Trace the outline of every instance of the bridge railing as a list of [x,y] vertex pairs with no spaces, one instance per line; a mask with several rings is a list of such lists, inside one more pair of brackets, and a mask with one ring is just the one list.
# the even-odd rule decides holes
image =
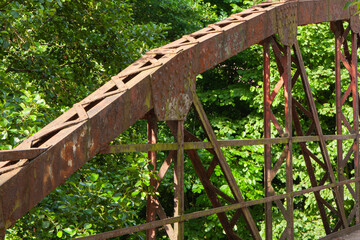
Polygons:
[[[313,193],[325,231],[329,238],[340,232],[348,232],[360,226],[359,202],[360,198],[359,179],[359,106],[357,60],[357,43],[360,24],[353,8],[345,9],[346,1],[338,0],[325,1],[315,0],[280,2],[264,2],[251,8],[160,48],[149,52],[136,62],[114,77],[106,84],[14,149],[0,152],[0,230],[3,238],[6,229],[12,226],[16,221],[92,157],[99,153],[148,152],[149,160],[156,167],[156,151],[169,151],[158,171],[158,180],[151,178],[151,183],[156,190],[166,172],[174,163],[174,217],[167,217],[157,196],[147,196],[147,223],[140,225],[86,237],[81,239],[104,239],[146,230],[148,239],[156,239],[156,228],[163,226],[170,239],[184,239],[184,221],[216,213],[228,239],[240,239],[234,227],[239,218],[243,218],[253,239],[261,239],[260,231],[251,211],[252,206],[263,204],[265,209],[265,239],[273,239],[273,208],[277,208],[287,222],[280,239],[294,239],[294,198],[309,193]],[[259,42],[263,48],[264,139],[218,140],[196,93],[195,76]],[[336,135],[324,135],[299,45],[296,40],[297,26],[328,21],[335,38]],[[245,200],[221,148],[264,144],[264,198],[249,201]],[[185,214],[184,203],[184,156],[185,152],[189,158],[213,207],[207,210]],[[108,146],[109,142],[141,118],[148,121],[148,144]],[[293,165],[293,144],[299,144],[312,187],[294,192]],[[184,122],[191,107],[195,111],[206,135],[208,142],[203,141],[184,128]],[[175,138],[176,143],[157,143],[157,121],[165,121]],[[218,165],[233,195],[231,196],[217,188],[210,178]],[[286,169],[286,192],[280,195],[275,191],[273,181],[280,169]],[[284,114],[280,116],[273,113],[273,100],[283,92]],[[271,53],[274,57],[280,75],[275,84],[271,83],[270,69]],[[337,140],[337,157],[335,166],[329,154],[326,141]],[[196,149],[207,149],[214,158],[206,168]],[[293,85],[300,81],[306,106],[292,95]],[[351,193],[354,204],[349,212],[344,209],[344,190]],[[342,111],[344,103],[351,98],[352,119],[347,119]],[[321,158],[308,147],[308,142],[317,142],[321,153]],[[277,160],[271,152],[275,144],[284,147]],[[300,120],[300,116],[311,122],[310,128],[305,131]],[[330,202],[320,194],[329,188],[333,196]],[[352,140],[351,148],[344,152],[343,145],[344,140]],[[344,81],[342,77],[342,68],[349,72],[350,80]],[[354,172],[349,175],[344,172],[346,165],[351,165]],[[319,178],[315,172],[318,167],[324,174]],[[343,127],[351,134],[343,134]],[[236,212],[230,216],[226,213],[230,211]],[[347,83],[346,91],[341,91]],[[227,205],[222,204],[221,198]]]

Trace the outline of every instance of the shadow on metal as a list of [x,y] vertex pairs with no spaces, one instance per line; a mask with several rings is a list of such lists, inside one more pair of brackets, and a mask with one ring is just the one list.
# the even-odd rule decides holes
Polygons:
[[[347,233],[359,227],[360,220],[359,211],[359,110],[357,73],[357,39],[359,31],[359,17],[354,15],[356,8],[345,9],[345,0],[301,0],[277,2],[267,1],[248,9],[157,49],[147,52],[144,56],[114,77],[107,83],[35,134],[27,139],[13,150],[0,151],[0,238],[4,237],[6,228],[10,228],[13,224],[86,162],[98,153],[112,153],[142,151],[147,152],[151,162],[156,165],[156,151],[170,151],[158,173],[160,181],[171,164],[174,164],[175,206],[173,217],[167,217],[156,196],[147,196],[147,223],[140,225],[89,236],[80,239],[104,239],[147,230],[147,239],[156,239],[156,228],[164,227],[170,239],[184,239],[184,221],[217,213],[228,239],[241,239],[233,228],[240,217],[245,221],[253,239],[262,239],[249,207],[259,204],[265,204],[266,239],[272,239],[273,208],[277,207],[287,222],[280,239],[294,239],[294,197],[313,192],[327,237]],[[263,49],[264,115],[264,139],[218,140],[196,94],[195,80],[196,76],[255,44],[261,44]],[[297,39],[297,26],[329,21],[335,37],[336,107],[336,116],[337,134],[324,136]],[[223,153],[221,146],[265,145],[264,186],[265,198],[245,201]],[[212,209],[184,214],[184,155],[186,151],[212,205]],[[148,119],[148,144],[108,146],[111,141],[140,119]],[[292,166],[293,143],[300,145],[312,187],[299,191],[293,191]],[[183,127],[189,110],[193,107],[209,141],[203,142]],[[176,139],[175,143],[157,143],[156,121],[165,121]],[[209,179],[218,164],[231,191],[232,197],[217,188]],[[284,121],[279,121],[272,112],[271,104],[282,88],[284,93]],[[284,164],[286,171],[286,194],[277,194],[271,182]],[[275,86],[270,86],[270,54],[272,50],[280,76]],[[333,168],[326,144],[328,140],[337,140],[337,171]],[[291,93],[296,81],[301,81],[307,106],[303,106]],[[196,149],[207,149],[214,157],[209,167],[205,168]],[[344,209],[344,189],[348,189],[356,203],[348,214]],[[353,119],[347,119],[342,112],[342,107],[347,98],[352,98]],[[342,65],[350,75],[350,83],[345,92],[341,92],[341,71]],[[285,149],[273,165],[271,149],[272,144],[282,144]],[[321,151],[321,159],[308,149],[307,142],[317,142]],[[343,170],[351,158],[354,162],[354,174],[350,179]],[[304,129],[299,120],[299,114],[306,116],[312,123],[309,129]],[[334,198],[329,202],[321,196],[321,190],[331,189]],[[315,176],[314,162],[326,172],[320,179]],[[353,141],[351,149],[343,153],[342,144],[347,138]],[[271,138],[271,126],[275,127],[279,138]],[[156,188],[161,184],[159,180],[152,179],[151,184]],[[334,226],[330,224],[330,213],[337,220]],[[348,35],[351,39],[351,47],[346,40]],[[295,73],[291,71],[291,65],[296,66]],[[220,198],[230,203],[224,206]],[[351,134],[343,134],[343,127]],[[236,211],[231,216],[226,213]]]

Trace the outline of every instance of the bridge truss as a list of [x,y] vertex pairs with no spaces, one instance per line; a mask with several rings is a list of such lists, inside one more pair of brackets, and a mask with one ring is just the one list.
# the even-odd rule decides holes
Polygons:
[[[149,160],[157,168],[156,151],[170,152],[159,168],[157,179],[151,179],[151,183],[156,190],[170,166],[174,165],[174,217],[168,217],[156,196],[147,196],[147,223],[83,238],[81,239],[104,239],[147,230],[147,239],[156,239],[156,228],[163,226],[171,240],[184,238],[184,221],[216,214],[226,234],[229,239],[240,239],[233,227],[242,217],[253,239],[261,239],[258,226],[249,208],[258,204],[265,204],[266,239],[273,239],[273,208],[277,207],[287,222],[280,239],[294,239],[294,198],[308,193],[314,194],[323,225],[328,238],[348,232],[360,226],[359,202],[360,198],[359,179],[359,105],[357,59],[357,45],[360,26],[356,10],[352,8],[346,9],[344,0],[300,0],[280,2],[264,2],[162,47],[147,52],[144,56],[114,77],[110,81],[12,150],[0,151],[0,237],[4,238],[6,230],[86,162],[98,153],[148,152]],[[196,93],[196,76],[255,44],[261,44],[263,48],[264,138],[259,139],[218,140]],[[335,40],[336,135],[324,135],[299,45],[296,39],[298,26],[329,21]],[[245,201],[221,148],[246,145],[264,145],[264,188],[265,198]],[[188,156],[214,208],[192,213],[184,214],[184,152]],[[109,143],[137,121],[143,119],[148,120],[148,144],[132,145],[109,145]],[[312,188],[294,191],[292,152],[294,144],[299,144]],[[209,141],[203,141],[184,128],[184,122],[191,107],[196,113]],[[175,139],[176,143],[157,143],[157,121],[165,121]],[[232,197],[216,187],[210,178],[219,165],[231,191]],[[273,180],[281,168],[286,170],[286,193],[278,194],[273,187]],[[283,91],[285,111],[282,119],[278,119],[272,111],[273,100]],[[274,55],[280,77],[275,85],[270,82],[270,52]],[[330,159],[326,141],[337,140],[337,161]],[[292,95],[292,89],[296,82],[301,82],[305,100],[295,99]],[[207,168],[196,149],[206,149],[214,156]],[[344,191],[349,191],[355,204],[346,212],[344,206]],[[353,111],[352,119],[348,119],[341,110],[346,101],[351,101]],[[277,160],[271,151],[273,144],[280,144],[285,147]],[[321,151],[321,158],[309,149],[308,143],[317,143]],[[329,201],[322,197],[321,190],[330,189],[334,197]],[[346,69],[351,79],[345,81],[341,74],[341,69]],[[300,120],[303,116],[311,122],[310,127],[304,127]],[[352,140],[352,145],[348,150],[343,147],[344,140]],[[324,175],[320,178],[314,173],[317,168],[324,169]],[[347,174],[344,169],[351,164],[354,174]],[[271,138],[271,129],[276,129],[279,138]],[[331,224],[330,218],[336,219],[336,224]],[[343,129],[347,129],[348,134],[343,134]]]

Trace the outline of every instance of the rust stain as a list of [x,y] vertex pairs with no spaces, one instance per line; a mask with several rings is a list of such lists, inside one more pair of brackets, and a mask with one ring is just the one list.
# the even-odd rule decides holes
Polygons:
[[12,211],[13,212],[15,212],[21,205],[21,200],[20,199],[16,199],[15,201],[15,205]]
[[[359,32],[360,25],[358,17],[353,17],[354,10],[344,10],[345,1],[337,0],[325,1],[299,0],[299,1],[265,2],[252,9],[237,15],[238,18],[228,18],[219,23],[213,25],[213,29],[208,27],[146,54],[119,74],[116,79],[111,81],[103,86],[79,103],[76,110],[72,108],[46,127],[20,145],[17,150],[27,150],[16,153],[22,156],[34,156],[26,164],[0,176],[0,192],[3,203],[5,228],[9,227],[19,218],[35,205],[53,189],[60,184],[90,158],[98,153],[100,149],[154,108],[158,120],[184,120],[192,104],[193,98],[191,91],[195,91],[195,77],[241,51],[277,33],[282,44],[287,45],[293,44],[296,38],[296,31],[298,23],[302,25],[321,22],[350,20],[351,28],[354,32]],[[71,120],[77,112],[79,119]],[[53,146],[51,147],[40,151],[40,147]],[[16,159],[15,152],[12,158]],[[5,157],[4,151],[1,156]]]

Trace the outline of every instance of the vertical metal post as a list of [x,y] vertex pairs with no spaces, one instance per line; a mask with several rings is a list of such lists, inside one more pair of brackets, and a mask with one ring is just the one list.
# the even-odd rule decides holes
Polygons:
[[[350,25],[345,31],[341,20],[335,22],[331,22],[331,28],[335,35],[335,66],[336,88],[336,113],[337,135],[342,135],[342,125],[344,124],[350,132],[358,134],[359,130],[359,104],[358,100],[359,96],[358,92],[357,71],[357,37],[355,32],[351,31],[351,55],[350,55],[346,38],[350,29]],[[342,140],[337,140],[337,156],[338,160],[337,164],[338,168],[338,180],[342,181],[347,179],[344,173],[344,169],[349,160],[351,154],[354,153],[354,163],[355,177],[359,177],[359,136],[355,137],[353,145],[344,158],[343,157],[343,151]],[[353,125],[352,127],[342,113],[342,107],[349,95],[351,90],[353,101],[352,105],[353,109]],[[351,80],[350,85],[342,97],[341,86],[341,61],[349,72]],[[360,221],[359,206],[358,207],[360,197],[359,184],[357,181],[355,184],[355,194],[354,198],[355,202],[355,218],[357,225]],[[340,196],[336,198],[339,199],[341,204],[343,205],[344,199],[344,186],[339,186]],[[345,228],[352,219],[347,219],[342,215],[342,221]],[[344,51],[344,56],[341,51],[342,47]],[[352,191],[350,186],[348,186],[349,190]]]
[[[357,34],[352,31],[351,34],[351,42],[352,46],[351,55],[351,71],[352,87],[353,109],[353,126],[355,133],[359,133],[359,100],[358,102],[359,96],[358,90],[357,67]],[[359,177],[359,170],[360,172],[359,165],[359,136],[358,134],[354,140],[354,160],[355,178]],[[356,213],[355,217],[356,221],[356,225],[360,223],[360,215],[359,211],[360,195],[359,182],[355,182],[355,203]]]
[[[341,34],[338,30],[334,32],[335,36],[335,82],[336,90],[335,88],[336,96],[336,126],[337,130],[336,131],[337,135],[342,135],[342,123],[341,114],[342,110],[341,97],[341,61]],[[345,180],[343,176],[342,162],[343,158],[342,140],[338,138],[337,143],[337,165],[338,181],[342,181]],[[339,186],[339,190],[341,198],[342,201],[344,197],[344,191],[343,186]],[[335,22],[334,25],[336,24]]]
[[3,208],[2,201],[0,201],[0,240],[1,240],[5,239],[6,231],[5,225],[5,221],[3,215]]
[[[271,124],[270,113],[271,109],[270,96],[270,43],[268,39],[263,42],[263,80],[264,84],[263,88],[264,102],[264,138],[271,138]],[[266,143],[264,147],[265,149],[264,154],[265,164],[264,173],[265,197],[269,197],[271,195],[270,191],[271,187],[271,145]],[[267,202],[269,203],[265,203],[265,213],[266,235],[266,240],[272,240],[272,202]]]
[[[342,36],[344,32],[342,22],[340,21],[330,22],[331,29],[334,33],[335,37],[335,64],[336,98],[336,115],[337,135],[342,135],[342,113],[341,109],[342,107],[341,84],[341,74],[340,70],[341,66],[340,64],[341,58],[341,54]],[[333,191],[336,204],[338,208],[340,220],[344,228],[348,228],[348,223],[347,219],[345,215],[344,204],[344,190],[342,185]],[[343,154],[342,141],[338,139],[337,144],[337,165],[338,181],[342,181],[345,180],[345,176],[343,174],[343,166],[344,168],[343,159]],[[328,169],[330,182],[336,182],[336,181],[327,151],[326,146],[323,146],[325,141],[320,139],[320,146],[324,155],[325,153],[324,159]],[[318,133],[319,137],[320,138],[320,133]]]
[[2,201],[0,201],[0,240],[4,240],[5,238],[6,233],[5,222],[3,216],[3,210]]
[[[154,114],[150,114],[148,117],[147,128],[147,133],[148,143],[151,144],[156,144],[157,140],[157,120]],[[156,219],[156,202],[154,198],[150,193],[147,197],[147,213],[146,211],[147,222],[155,221]],[[153,166],[153,172],[154,170],[155,172],[157,163],[156,158],[156,151],[149,151],[148,153],[148,157],[149,161]],[[146,239],[149,240],[155,240],[156,238],[156,229],[154,228],[155,229],[150,229],[146,231]],[[150,184],[153,188],[154,191],[157,183],[156,181],[157,180],[152,177],[150,180]]]
[[[180,119],[177,123],[177,132],[176,136],[178,145],[177,156],[174,162],[175,163],[174,172],[174,217],[179,216],[184,214],[184,121]],[[177,240],[184,240],[184,222],[179,222],[174,224],[174,230]]]
[[[292,150],[292,98],[291,91],[292,87],[291,78],[291,46],[285,46],[284,71],[282,76],[284,84],[285,111],[285,133],[288,137],[289,140],[288,145],[288,150],[286,160],[286,189],[287,193],[293,192],[293,173]],[[293,202],[293,197],[287,197],[287,228],[288,240],[294,239],[294,228],[293,209],[294,211]]]
[[4,240],[5,238],[5,234],[6,230],[4,229],[0,229],[0,240]]

